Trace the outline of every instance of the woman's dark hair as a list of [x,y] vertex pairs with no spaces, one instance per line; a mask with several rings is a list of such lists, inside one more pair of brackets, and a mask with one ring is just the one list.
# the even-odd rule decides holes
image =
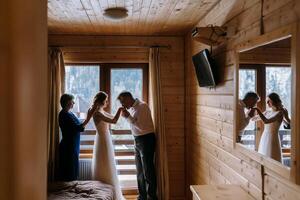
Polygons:
[[270,93],[268,96],[269,99],[273,101],[272,102],[276,108],[277,107],[282,106],[282,102],[279,95],[276,93]]
[[102,105],[104,105],[104,102],[108,96],[105,92],[101,91],[95,95],[94,99],[94,103],[98,103]]
[[132,94],[128,91],[124,91],[122,92],[118,95],[118,99],[120,99],[120,97],[128,97],[133,99],[133,98]]
[[74,99],[74,96],[70,94],[63,94],[60,99],[60,102],[61,106],[63,109],[67,107],[68,103]]

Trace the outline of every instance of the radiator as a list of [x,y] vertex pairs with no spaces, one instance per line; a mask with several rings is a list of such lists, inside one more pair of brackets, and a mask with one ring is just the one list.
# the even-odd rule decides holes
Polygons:
[[289,157],[285,158],[283,158],[282,161],[282,163],[286,166],[290,167],[291,165],[290,166],[291,162],[290,164],[291,160],[291,158]]
[[79,162],[79,178],[77,179],[82,180],[91,180],[92,178],[91,172],[91,168],[92,160],[90,159],[80,159]]

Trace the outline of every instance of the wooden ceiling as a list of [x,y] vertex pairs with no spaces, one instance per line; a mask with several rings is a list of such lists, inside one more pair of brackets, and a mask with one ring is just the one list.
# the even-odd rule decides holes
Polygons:
[[[191,29],[219,0],[48,0],[48,25],[50,34],[81,34],[104,35],[182,35]],[[113,21],[103,17],[103,11],[107,8],[111,8],[112,7],[124,7],[128,9],[128,17],[121,21]]]

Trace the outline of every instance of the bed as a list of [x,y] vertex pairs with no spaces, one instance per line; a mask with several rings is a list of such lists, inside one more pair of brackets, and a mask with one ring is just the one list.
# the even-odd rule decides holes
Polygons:
[[93,199],[102,200],[113,200],[113,188],[111,185],[105,184],[99,181],[74,181],[70,182],[60,182],[50,183],[48,186],[48,200],[60,200],[64,199],[64,200],[68,199],[83,200],[95,200]]

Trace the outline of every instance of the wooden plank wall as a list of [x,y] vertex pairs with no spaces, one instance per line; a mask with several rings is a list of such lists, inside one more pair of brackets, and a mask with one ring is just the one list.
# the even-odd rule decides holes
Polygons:
[[[239,56],[239,63],[242,64],[282,64],[289,65],[291,62],[291,47],[289,46],[284,47],[281,41],[276,47],[269,47],[268,45],[261,47],[255,48],[255,49],[240,53]],[[291,43],[290,37],[289,39],[285,39],[284,42],[286,41],[290,43]]]
[[[193,66],[191,60],[192,55],[205,48],[210,48],[194,41],[192,41],[190,32],[185,36],[185,70],[186,92],[186,156],[187,163],[186,167],[187,181],[187,186],[193,184],[217,184],[224,183],[239,184],[252,195],[258,199],[262,199],[262,188],[261,165],[244,154],[240,153],[233,148],[233,137],[234,77],[235,58],[234,51],[235,45],[259,35],[260,35],[260,20],[261,0],[221,0],[204,18],[199,21],[198,26],[206,26],[210,24],[218,25],[237,26],[237,31],[235,37],[231,38],[223,45],[213,49],[214,55],[218,63],[223,69],[224,79],[220,85],[214,89],[200,88],[197,82]],[[269,32],[281,27],[299,20],[300,5],[300,1],[296,0],[265,0],[263,8],[264,24],[264,28],[265,32]],[[266,169],[265,192],[266,199],[278,199],[291,200],[300,199],[300,187],[291,183],[278,175],[273,173],[270,169]],[[186,188],[189,199],[191,199],[188,187]]]
[[[184,124],[184,52],[184,37],[145,37],[123,36],[85,36],[63,35],[49,35],[49,45],[54,46],[64,46],[65,56],[67,62],[115,62],[124,63],[141,62],[148,62],[149,49],[145,48],[126,48],[126,46],[136,46],[163,45],[170,45],[170,49],[164,48],[161,49],[161,56],[163,104],[164,104],[166,125],[168,159],[169,169],[170,193],[171,199],[185,199],[185,170],[184,165],[185,161],[184,154],[185,145]],[[118,48],[95,48],[98,46],[118,46]]]

